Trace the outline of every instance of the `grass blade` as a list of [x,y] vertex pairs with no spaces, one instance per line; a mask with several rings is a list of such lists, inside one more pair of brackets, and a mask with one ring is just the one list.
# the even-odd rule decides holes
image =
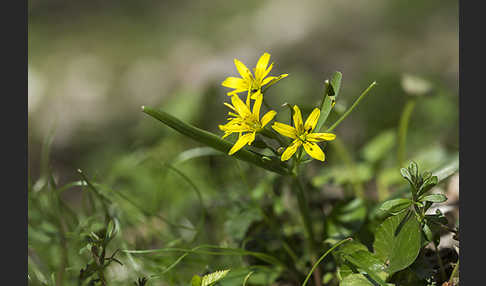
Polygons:
[[312,274],[322,260],[330,253],[336,248],[342,244],[348,241],[352,240],[352,238],[347,238],[337,243],[333,246],[321,256],[313,266],[307,276],[302,285],[303,286],[305,286],[310,278]]

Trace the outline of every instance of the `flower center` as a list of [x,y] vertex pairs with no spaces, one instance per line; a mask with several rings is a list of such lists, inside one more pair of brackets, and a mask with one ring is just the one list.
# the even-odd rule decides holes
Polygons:
[[252,115],[250,115],[244,119],[245,121],[245,122],[249,128],[256,131],[260,130],[262,126],[261,125],[260,121]]
[[303,141],[301,142],[306,142],[306,139],[307,135],[311,133],[311,128],[308,129],[303,131],[303,133],[302,133],[297,136],[299,140]]

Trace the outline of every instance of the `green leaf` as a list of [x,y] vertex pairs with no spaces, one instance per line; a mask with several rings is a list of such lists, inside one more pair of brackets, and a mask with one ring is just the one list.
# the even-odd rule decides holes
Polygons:
[[340,281],[341,280],[342,280],[349,275],[354,274],[355,272],[354,270],[353,272],[354,266],[350,265],[350,263],[348,262],[341,262],[337,268],[337,273],[336,273]]
[[[348,262],[345,257],[359,251],[368,251],[368,248],[363,244],[353,240],[347,243],[342,245],[336,249],[333,253],[333,255],[337,262],[339,266],[338,273],[341,278],[342,279],[349,275],[353,273],[355,269],[353,265]],[[329,243],[333,243],[333,239],[329,239],[325,241],[328,241]]]
[[201,285],[199,286],[209,286],[214,284],[224,278],[230,270],[228,268],[227,270],[223,270],[214,272],[203,276],[202,279]]
[[373,246],[376,255],[384,262],[389,265],[387,270],[390,275],[407,267],[414,262],[419,253],[421,245],[421,232],[420,225],[413,213],[408,212],[387,218],[378,228],[375,235],[375,240]]
[[381,284],[385,284],[384,281],[388,278],[388,274],[386,271],[386,266],[383,261],[382,261],[375,255],[366,250],[361,250],[348,255],[346,255],[345,258],[346,259],[353,264],[358,268],[364,271],[374,279]]
[[[340,286],[375,286],[376,284],[369,278],[362,274],[353,274],[346,277],[346,278],[341,281]],[[395,284],[388,283],[384,285],[392,286]]]
[[[207,131],[198,128],[182,121],[165,112],[146,107],[143,107],[143,112],[158,120],[182,134],[205,145],[209,146],[217,150],[227,154],[233,145],[229,142],[220,138],[216,135]],[[265,156],[242,149],[231,156],[271,171],[283,175],[287,175],[288,171],[285,164],[280,161],[281,158]]]
[[432,176],[423,182],[418,191],[417,194],[419,196],[426,193],[427,192],[438,183],[438,177],[436,176]]
[[441,194],[430,194],[432,195],[427,195],[423,196],[418,200],[421,202],[423,202],[428,201],[434,203],[441,203],[446,201],[447,199],[447,197],[445,195]]
[[395,199],[386,201],[379,207],[380,211],[387,213],[397,213],[406,209],[413,203],[410,199],[400,198],[399,199]]
[[250,277],[254,272],[255,271],[252,271],[250,272],[246,275],[244,279],[243,284],[242,286],[246,286],[247,283]]
[[400,171],[401,174],[403,178],[404,178],[409,182],[411,186],[415,186],[414,185],[411,174],[410,173],[408,169],[406,168],[401,168]]
[[416,180],[419,176],[418,170],[418,166],[416,162],[412,161],[409,165],[408,170],[409,168],[409,172],[413,180],[413,181],[417,181]]
[[325,91],[322,102],[320,108],[320,116],[317,124],[314,132],[319,132],[327,119],[331,111],[335,101],[339,93],[341,85],[342,76],[341,72],[335,71],[329,83],[325,84]]
[[351,254],[358,251],[364,251],[362,250],[368,251],[368,248],[363,244],[354,240],[352,241],[351,241],[338,247],[334,253],[334,255],[338,257]]
[[373,283],[367,278],[363,275],[361,274],[352,274],[347,276],[341,281],[340,286],[374,286],[375,284]]
[[201,286],[202,280],[200,276],[198,275],[194,275],[191,280],[191,286]]

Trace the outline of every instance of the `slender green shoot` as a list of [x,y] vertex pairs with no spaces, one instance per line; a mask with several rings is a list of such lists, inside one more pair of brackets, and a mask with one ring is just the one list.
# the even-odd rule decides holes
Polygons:
[[322,260],[337,247],[344,243],[352,240],[352,238],[347,238],[343,240],[342,240],[334,245],[321,256],[313,266],[305,279],[302,285],[303,286],[305,286],[310,278],[312,274]]
[[346,112],[330,127],[328,128],[326,132],[330,132],[332,131],[345,119],[364,98],[375,85],[377,84],[376,81],[372,83],[371,83],[369,87],[364,91],[361,94],[358,98]]

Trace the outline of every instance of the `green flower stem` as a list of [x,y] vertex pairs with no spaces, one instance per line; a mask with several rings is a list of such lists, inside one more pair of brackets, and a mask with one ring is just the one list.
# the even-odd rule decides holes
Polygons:
[[398,155],[397,153],[399,167],[403,167],[405,159],[406,151],[406,140],[410,118],[416,104],[416,98],[409,99],[404,108],[400,119],[398,133]]
[[[148,107],[142,107],[143,112],[151,116],[184,135],[203,144],[211,147],[219,151],[226,153],[232,148],[233,144],[220,138],[216,135],[186,123],[176,118],[171,115],[160,110],[156,110]],[[272,158],[242,149],[231,156],[241,160],[242,160],[281,175],[289,175],[286,165],[276,158]]]
[[[303,220],[309,246],[310,254],[310,258],[312,263],[316,263],[316,254],[317,247],[316,245],[314,232],[310,215],[308,201],[303,187],[298,175],[294,173],[293,178],[293,186],[296,191],[299,209]],[[314,273],[314,279],[316,285],[321,285],[321,274],[318,268]],[[298,166],[300,162],[297,162],[296,168],[298,171]]]
[[370,86],[364,91],[363,91],[359,97],[345,113],[330,127],[328,129],[326,132],[330,132],[332,131],[346,118],[354,109],[364,98],[369,92],[376,84],[376,82],[374,82],[370,84]]

